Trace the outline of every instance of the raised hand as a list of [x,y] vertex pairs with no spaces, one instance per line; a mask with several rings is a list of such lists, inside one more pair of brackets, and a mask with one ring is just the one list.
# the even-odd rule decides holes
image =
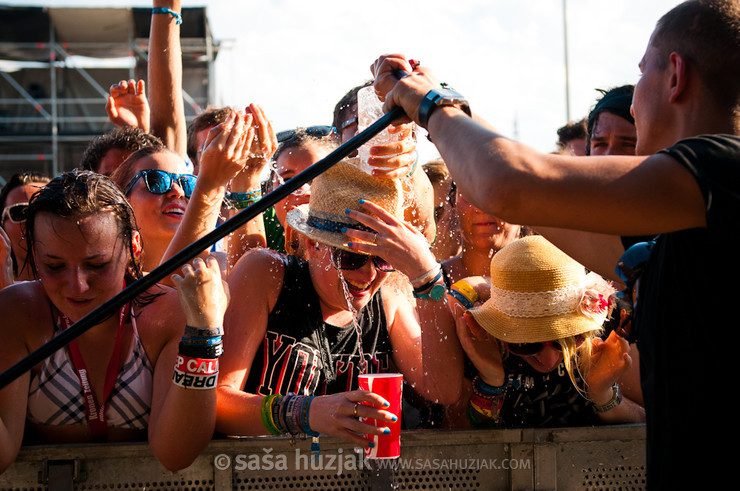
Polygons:
[[109,96],[106,105],[106,111],[111,122],[117,126],[128,126],[137,127],[148,133],[150,129],[150,107],[146,96],[144,80],[135,81],[132,79],[127,81],[123,80],[118,83],[111,86],[109,90]]
[[229,302],[228,286],[222,279],[219,261],[214,258],[210,257],[205,260],[197,258],[182,267],[181,274],[174,274],[170,277],[178,292],[181,304],[188,326],[199,328],[214,328],[223,327],[223,317]]
[[612,331],[606,340],[596,339],[592,341],[591,367],[585,377],[588,390],[593,399],[598,399],[602,393],[607,401],[610,397],[612,385],[620,380],[633,363],[629,353],[629,342]]

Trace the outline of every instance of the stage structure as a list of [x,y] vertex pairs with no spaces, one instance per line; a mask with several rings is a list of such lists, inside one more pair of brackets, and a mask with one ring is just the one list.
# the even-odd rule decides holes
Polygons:
[[[104,110],[109,87],[123,79],[146,79],[151,8],[78,8],[0,7],[0,185],[13,173],[21,171],[39,171],[51,176],[75,167],[90,139],[113,128]],[[183,85],[186,116],[188,121],[214,101],[213,66],[220,46],[212,38],[205,7],[183,8],[181,38],[183,57]]]

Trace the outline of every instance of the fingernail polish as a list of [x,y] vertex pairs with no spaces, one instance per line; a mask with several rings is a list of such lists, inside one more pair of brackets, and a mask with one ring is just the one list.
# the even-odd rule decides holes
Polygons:
[[362,204],[366,203],[365,202],[365,200],[363,199],[359,199],[359,203]]
[[388,401],[384,400],[383,401],[383,405],[387,407],[391,405],[390,404]]
[[349,214],[351,210],[347,208],[346,210],[345,208],[345,214]]
[[398,420],[397,416],[393,415],[392,420],[394,422],[396,422]]
[[376,447],[374,446],[376,445],[372,442],[368,442],[367,447],[372,448]]
[[347,232],[347,228],[346,227],[342,227],[341,230],[342,233],[346,233]]
[[351,248],[352,246],[353,248],[353,244],[352,242],[348,242],[347,245],[347,247]]
[[387,435],[391,433],[391,430],[388,428],[384,428],[382,433]]

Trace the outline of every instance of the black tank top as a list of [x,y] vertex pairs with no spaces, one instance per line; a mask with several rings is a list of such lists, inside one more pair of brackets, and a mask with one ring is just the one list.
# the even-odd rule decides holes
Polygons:
[[[358,332],[353,322],[346,326],[334,326],[323,321],[318,295],[313,286],[309,272],[308,263],[292,255],[283,258],[285,268],[283,285],[275,306],[269,315],[267,329],[261,348],[257,350],[244,390],[259,395],[279,394],[324,395],[357,389],[357,377],[360,373],[360,351],[357,345]],[[377,291],[366,306],[357,313],[357,324],[362,330],[362,351],[366,362],[368,374],[389,372],[392,351],[381,293]]]

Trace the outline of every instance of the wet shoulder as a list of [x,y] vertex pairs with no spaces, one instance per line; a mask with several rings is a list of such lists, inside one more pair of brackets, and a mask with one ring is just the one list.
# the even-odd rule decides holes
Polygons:
[[42,285],[39,281],[26,281],[12,285],[0,290],[0,328],[3,338],[7,339],[11,337],[17,339],[22,336],[31,349],[35,349],[53,336],[54,327],[51,315],[51,304]]
[[237,263],[227,279],[229,285],[232,301],[244,294],[249,294],[269,297],[273,306],[282,287],[287,257],[283,254],[267,249],[254,249],[247,252]]

